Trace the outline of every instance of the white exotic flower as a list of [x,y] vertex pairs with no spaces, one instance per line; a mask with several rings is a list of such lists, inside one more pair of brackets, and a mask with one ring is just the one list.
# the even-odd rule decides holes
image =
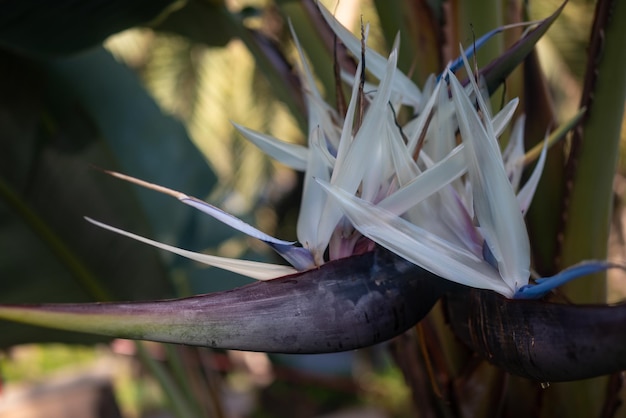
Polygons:
[[[328,261],[371,250],[377,244],[445,279],[476,288],[490,289],[508,297],[536,297],[538,293],[529,292],[530,246],[523,216],[531,202],[546,158],[545,145],[533,172],[524,186],[519,188],[524,159],[523,138],[523,116],[515,123],[507,149],[501,154],[498,139],[510,121],[519,101],[515,98],[493,116],[486,96],[473,78],[464,88],[450,68],[438,77],[432,77],[422,92],[397,67],[398,39],[387,59],[366,47],[361,63],[361,41],[337,22],[329,12],[322,8],[322,13],[339,38],[359,61],[356,75],[343,77],[352,83],[352,92],[346,115],[340,115],[323,100],[293,29],[292,33],[300,55],[301,75],[308,112],[307,146],[294,145],[235,124],[241,134],[279,162],[304,173],[304,187],[297,229],[298,244],[274,238],[209,204],[178,192],[115,173],[120,178],[169,194],[235,228],[267,243],[290,263],[292,267],[224,258],[195,253],[150,240],[92,220],[97,225],[195,260],[262,280],[270,279],[316,267]],[[416,117],[400,128],[395,118],[400,106],[411,106]],[[364,64],[380,83],[364,91],[359,82]],[[463,52],[461,56],[468,74],[472,73]],[[587,268],[607,268],[595,265]]]

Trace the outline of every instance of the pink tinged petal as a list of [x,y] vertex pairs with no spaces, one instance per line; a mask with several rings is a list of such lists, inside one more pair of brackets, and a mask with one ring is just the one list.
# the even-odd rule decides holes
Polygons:
[[543,168],[544,168],[547,155],[548,143],[548,137],[546,137],[542,151],[530,177],[518,193],[517,198],[522,214],[525,214],[532,202],[533,197],[542,174]]
[[263,134],[252,130],[235,123],[233,123],[234,127],[247,139],[268,155],[277,161],[297,171],[305,171],[308,158],[308,149],[300,145],[288,143],[277,139],[269,135]]
[[524,128],[525,116],[521,116],[516,122],[510,137],[508,146],[503,153],[502,157],[507,175],[514,190],[518,190],[523,170],[524,156]]
[[443,222],[450,227],[456,238],[463,246],[477,256],[482,255],[484,239],[475,226],[471,215],[464,205],[460,197],[454,188],[449,186],[443,189],[439,193],[441,200],[440,217]]
[[201,263],[226,270],[258,280],[269,280],[286,275],[295,273],[298,271],[292,267],[244,260],[233,259],[215,256],[189,251],[152,240],[108,225],[89,218],[85,217],[87,221],[95,225],[113,232],[123,235],[152,246],[187,258]]
[[344,217],[340,221],[332,235],[329,244],[329,256],[330,260],[335,260],[347,257],[353,255],[356,243],[362,236],[359,232],[355,230],[349,220]]
[[[528,283],[530,259],[530,249],[528,237],[523,218],[513,190],[506,174],[501,158],[499,149],[491,123],[483,123],[465,91],[453,74],[449,73],[452,95],[455,103],[459,125],[466,151],[469,178],[472,184],[475,213],[484,237],[495,259],[503,279],[513,291]],[[481,112],[485,115],[488,111],[481,95],[477,93],[478,87],[470,76]]]
[[453,245],[433,234],[401,218],[390,212],[354,196],[334,186],[320,181],[320,183],[341,206],[345,214],[356,228],[365,236],[398,255],[415,264],[443,278],[465,285],[473,287],[493,290],[507,296],[512,296],[513,292],[501,279],[497,271],[480,258],[471,253]]
[[[361,56],[361,40],[357,38],[339,22],[334,17],[326,8],[320,5],[319,8],[325,19],[337,36],[351,53],[359,60]],[[415,84],[405,75],[401,71],[394,69],[395,76],[393,87],[394,93],[402,97],[405,104],[418,108],[422,100],[422,94]],[[386,71],[387,59],[370,48],[366,46],[366,62],[367,70],[381,81],[386,75]]]

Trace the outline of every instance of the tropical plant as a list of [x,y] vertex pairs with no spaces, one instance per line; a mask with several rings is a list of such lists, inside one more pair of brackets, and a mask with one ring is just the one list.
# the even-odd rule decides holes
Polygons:
[[[598,1],[593,14],[585,1],[556,5],[528,30],[515,24],[529,19],[529,9],[520,2],[364,2],[364,19],[373,23],[369,36],[364,25],[354,27],[384,54],[376,53],[311,1],[284,1],[235,9],[223,2],[102,2],[87,7],[79,2],[6,2],[0,6],[0,40],[4,60],[0,187],[3,205],[1,317],[24,323],[111,336],[270,352],[322,352],[348,350],[381,342],[419,325],[391,342],[391,352],[411,389],[419,416],[622,416],[620,374],[626,354],[624,305],[606,306],[606,282],[600,272],[614,265],[603,262],[577,264],[585,260],[605,260],[626,88],[623,51],[626,7],[618,1]],[[302,200],[296,234],[301,246],[272,237],[251,225],[266,183],[278,186],[286,168],[264,161],[242,136],[286,165],[304,172]],[[268,281],[225,292],[163,302],[21,306],[7,304],[159,299],[218,290],[198,281],[199,269],[92,227],[83,216],[98,225],[202,262]],[[586,12],[593,17],[585,60],[570,52],[558,80],[548,84],[534,47],[551,25],[565,27]],[[177,373],[178,384],[138,346],[139,352],[167,389],[172,405],[181,417],[209,414]],[[2,322],[2,346],[35,341],[94,342],[101,338]],[[204,221],[174,200],[160,200],[154,188],[268,244],[293,267],[270,263],[271,254],[247,250],[247,242],[222,225]],[[98,44],[111,34],[147,22],[151,28],[109,47],[140,74],[156,99],[176,117],[163,113],[132,72]],[[553,100],[573,93],[562,88],[564,79],[582,77],[580,106]],[[296,136],[296,125],[306,132],[307,146],[277,141],[272,137]],[[291,208],[278,214],[278,231],[289,231]],[[255,62],[235,61],[226,51],[249,51]],[[117,170],[110,173],[145,189],[114,181],[93,166]],[[223,124],[229,116],[249,120],[232,128]],[[209,247],[217,257],[179,249]],[[172,245],[161,244],[108,225],[115,225]],[[224,257],[235,248],[235,258],[264,261],[235,262]],[[215,206],[239,210],[242,220],[226,213]],[[255,87],[238,96],[233,91],[244,83]],[[210,274],[222,282],[233,278],[212,269]],[[229,112],[211,105],[218,96]],[[563,285],[577,275],[596,275]],[[214,206],[192,196],[210,196]],[[510,118],[518,119],[512,130],[505,129]],[[399,29],[402,47],[393,41]],[[290,62],[303,64],[295,73]]]

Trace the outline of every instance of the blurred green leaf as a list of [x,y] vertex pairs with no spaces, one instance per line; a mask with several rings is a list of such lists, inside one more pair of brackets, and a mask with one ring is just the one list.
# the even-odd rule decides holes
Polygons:
[[14,0],[0,1],[0,45],[12,50],[31,55],[48,56],[73,53],[97,45],[110,35],[133,26],[148,23],[183,5],[185,0]]
[[[77,108],[86,113],[113,154],[120,170],[126,174],[169,187],[194,196],[203,197],[209,194],[216,182],[216,177],[189,138],[185,128],[181,122],[162,112],[140,83],[136,75],[125,66],[119,63],[104,49],[97,49],[75,57],[45,62],[41,64],[50,82],[48,96],[52,108],[59,112],[72,112]],[[176,240],[171,231],[182,231],[200,215],[183,207],[176,199],[167,198],[151,191],[137,188],[137,194],[150,226],[159,240],[165,240],[174,245],[192,245],[195,239]],[[123,183],[110,179],[118,187],[122,187]],[[201,242],[207,237],[197,237]]]
[[[76,105],[64,115],[45,98],[46,83],[43,72],[35,63],[4,53],[2,59],[6,64],[0,71],[0,147],[4,150],[0,154],[0,255],[0,294],[3,301],[26,302],[89,300],[106,298],[135,299],[171,295],[172,291],[160,259],[153,251],[123,242],[115,242],[111,237],[90,227],[81,217],[87,213],[124,224],[133,224],[146,231],[147,225],[128,187],[117,187],[90,168],[90,164],[115,164],[109,151],[84,113]],[[3,324],[0,346],[36,341],[80,341],[73,335],[32,329]],[[147,277],[148,282],[136,278]]]
[[[567,220],[565,225],[563,247],[561,255],[561,269],[585,259],[605,259],[607,255],[610,217],[613,206],[613,180],[617,166],[620,142],[620,134],[626,97],[626,57],[623,46],[626,42],[626,31],[622,30],[626,22],[626,2],[600,1],[597,6],[593,32],[588,49],[589,57],[581,106],[586,106],[588,110],[581,124],[574,133],[566,176],[572,183],[565,215]],[[599,280],[585,280],[567,285],[567,294],[576,302],[605,302],[605,283]]]
[[[208,194],[215,184],[215,176],[188,137],[182,124],[162,112],[141,86],[136,76],[104,50],[99,49],[76,57],[48,62],[36,62],[3,52],[2,61],[8,64],[0,68],[0,149],[0,210],[2,214],[0,226],[0,294],[3,301],[29,303],[97,300],[113,298],[129,300],[163,298],[174,294],[160,256],[151,249],[94,227],[82,219],[86,215],[179,245],[215,245],[224,235],[212,236],[210,227],[194,229],[200,214],[156,193],[143,193],[94,169],[92,165],[116,169],[201,196]],[[72,334],[43,331],[3,324],[0,346],[33,341],[78,341]]]

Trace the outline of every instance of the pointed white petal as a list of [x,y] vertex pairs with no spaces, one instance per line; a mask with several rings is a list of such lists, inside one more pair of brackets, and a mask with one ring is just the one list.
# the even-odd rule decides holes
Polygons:
[[409,152],[402,138],[399,137],[399,134],[395,136],[392,134],[398,132],[398,128],[388,123],[388,130],[392,130],[388,135],[390,139],[389,144],[389,149],[393,166],[393,171],[396,177],[397,182],[399,186],[403,186],[411,181],[421,173],[421,171]]
[[318,144],[311,147],[310,152],[310,156],[304,179],[303,191],[301,205],[297,223],[297,236],[302,245],[310,250],[317,265],[322,264],[324,252],[328,243],[320,243],[318,240],[318,231],[327,197],[324,191],[313,178],[320,178],[328,181],[330,177],[330,170],[327,164],[326,156],[320,151],[321,132],[319,128],[313,131],[312,137],[317,137]]
[[304,78],[303,79],[305,85],[305,89],[311,94],[317,98],[321,98],[322,97],[319,91],[316,86],[312,71],[309,65],[306,57],[300,43],[292,24],[291,19],[288,19],[288,23],[290,31],[298,52],[302,66]]
[[379,206],[396,214],[400,215],[410,208],[442,189],[465,172],[467,168],[462,144],[454,149],[448,156],[423,172],[409,183],[405,185],[391,195],[380,202]]
[[397,51],[392,51],[387,63],[386,72],[379,86],[374,99],[370,105],[360,127],[353,140],[349,145],[349,149],[342,155],[338,155],[337,162],[331,178],[331,182],[353,193],[362,181],[366,171],[376,170],[375,164],[380,164],[378,156],[381,137],[386,133],[386,127],[387,113],[390,112],[388,105],[391,92],[391,86],[397,61]]
[[392,213],[351,195],[336,187],[320,182],[333,198],[340,204],[346,215],[359,232],[386,248],[409,261],[443,278],[465,285],[474,287],[494,290],[510,297],[513,293],[504,283],[496,270],[473,254],[450,244],[440,238],[417,226],[408,222]]
[[533,171],[530,177],[518,193],[517,198],[522,213],[525,214],[531,204],[544,167],[547,155],[548,143],[548,137],[546,137],[542,151]]
[[263,241],[269,244],[287,245],[288,246],[294,244],[294,242],[284,241],[271,236],[261,231],[240,219],[208,203],[193,197],[186,196],[178,200],[199,210],[204,213],[209,215],[223,223],[252,237]]
[[288,143],[277,139],[271,136],[257,132],[242,126],[236,123],[232,122],[233,126],[246,138],[271,157],[293,169],[299,171],[305,171],[308,157],[308,149],[300,145]]
[[293,242],[284,241],[273,237],[255,228],[238,218],[208,203],[175,190],[154,184],[129,176],[120,173],[104,170],[111,175],[130,182],[171,196],[176,198],[180,201],[201,211],[228,225],[233,228],[245,233],[250,236],[261,240],[268,244],[279,254],[300,271],[315,267],[311,254],[304,248],[295,246]]
[[[369,200],[378,195],[381,183],[387,180],[379,176],[383,170],[381,166],[389,162],[382,158],[382,146],[380,138],[386,133],[386,113],[390,111],[388,105],[391,92],[391,86],[397,61],[397,51],[392,51],[387,64],[386,73],[379,86],[374,99],[370,105],[360,127],[353,140],[344,147],[343,141],[347,138],[352,127],[345,124],[334,170],[331,176],[331,183],[354,194],[363,181],[363,197]],[[327,245],[336,226],[342,216],[341,210],[333,202],[327,201],[321,218],[318,233],[318,246]],[[350,113],[346,118],[346,123],[350,118]],[[368,178],[364,179],[367,171]]]
[[274,249],[281,256],[298,270],[301,271],[313,268],[315,264],[312,256],[307,249],[293,245],[296,243],[278,239],[267,234],[248,224],[242,220],[216,207],[196,198],[190,197],[186,197],[178,199],[182,202],[197,209],[234,228],[252,237],[263,241]]
[[[357,111],[356,106],[358,102],[359,86],[359,80],[356,76],[352,88],[351,95],[343,125],[338,148],[334,170],[337,171],[341,170],[342,163],[345,159],[353,139],[353,128],[355,111]],[[358,75],[362,70],[362,63],[359,62],[356,70]]]
[[[323,5],[318,5],[323,16],[337,36],[351,53],[359,60],[361,56],[361,41],[357,38],[339,22],[334,17]],[[400,70],[394,70],[396,76],[394,80],[393,90],[403,97],[403,101],[417,108],[422,100],[422,94],[415,84],[405,75]],[[381,81],[386,73],[386,69],[387,59],[367,46],[366,51],[366,66],[369,71]]]
[[440,87],[437,91],[436,97],[435,110],[433,116],[427,131],[423,150],[435,161],[439,161],[447,155],[456,145],[456,140],[455,132],[458,128],[458,124],[455,115],[454,106],[448,94],[448,89]]
[[[467,152],[468,172],[473,190],[475,213],[488,245],[498,263],[498,268],[505,282],[514,290],[528,283],[530,262],[530,246],[523,218],[514,193],[503,166],[499,149],[491,123],[483,123],[460,83],[452,73],[448,73],[461,133]],[[481,95],[477,93],[477,87],[470,76],[481,111],[485,114],[488,112]]]
[[518,190],[523,170],[524,156],[524,130],[525,116],[522,115],[516,122],[510,136],[509,143],[502,155],[502,157],[507,175],[514,190]]
[[429,98],[423,109],[423,110],[416,120],[414,128],[412,130],[411,135],[408,139],[407,147],[411,155],[414,154],[420,138],[424,134],[424,130],[428,128],[427,123],[431,120],[433,116],[431,113],[438,101],[439,93],[442,83],[438,82],[433,93]]
[[494,133],[496,137],[499,137],[509,123],[516,109],[519,102],[519,98],[514,98],[505,105],[503,109],[494,116],[491,122],[493,127]]
[[87,217],[84,218],[91,223],[100,227],[131,238],[144,243],[173,253],[204,264],[216,267],[243,275],[258,280],[269,280],[286,275],[298,273],[293,267],[251,261],[232,259],[215,256],[189,251],[165,244],[125,231],[100,222]]

